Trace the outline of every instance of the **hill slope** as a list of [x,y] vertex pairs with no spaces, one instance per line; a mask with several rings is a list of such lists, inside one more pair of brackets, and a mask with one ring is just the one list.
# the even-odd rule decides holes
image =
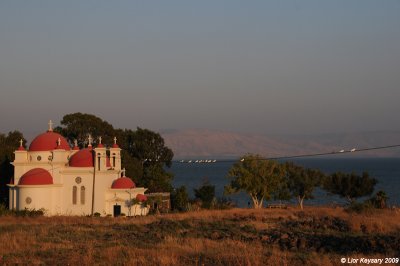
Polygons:
[[[254,134],[247,134],[199,129],[186,129],[188,130],[173,131],[162,133],[167,146],[173,149],[176,159],[185,158],[205,158],[209,157],[222,158],[237,157],[247,153],[255,153],[270,157],[274,157],[315,153],[320,153],[344,150],[356,149],[380,146],[400,144],[400,132],[378,132],[337,134],[310,136],[266,136]],[[400,156],[400,148],[389,149],[357,153],[357,156],[363,156],[396,157]]]

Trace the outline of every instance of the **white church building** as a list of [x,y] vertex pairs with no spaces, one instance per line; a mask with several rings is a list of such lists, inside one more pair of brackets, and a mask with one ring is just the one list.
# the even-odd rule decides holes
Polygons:
[[52,124],[50,120],[48,131],[39,135],[31,142],[28,151],[22,145],[21,139],[20,146],[15,152],[15,159],[12,163],[14,167],[14,178],[9,186],[9,207],[14,210],[35,209],[45,209],[45,215],[92,215],[97,213],[103,216],[117,216],[123,214],[128,216],[147,215],[148,209],[144,203],[147,198],[144,194],[147,189],[142,187],[136,187],[133,181],[125,175],[125,170],[121,168],[121,151],[114,137],[114,143],[110,148],[106,148],[99,139],[97,147],[92,147],[92,140],[89,135],[87,148],[80,149],[75,140],[75,145],[72,149],[67,140],[61,135],[52,130]]

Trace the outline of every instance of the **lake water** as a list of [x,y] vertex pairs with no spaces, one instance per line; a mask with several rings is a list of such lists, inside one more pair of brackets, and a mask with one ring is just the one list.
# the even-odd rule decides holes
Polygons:
[[[400,158],[344,158],[346,159],[330,158],[307,159],[298,159],[293,161],[298,164],[309,168],[318,169],[327,174],[338,171],[347,172],[349,173],[353,171],[359,174],[366,170],[371,176],[376,178],[379,181],[375,187],[375,192],[381,190],[385,191],[389,198],[388,204],[400,206]],[[172,166],[168,171],[172,172],[175,176],[173,183],[174,187],[185,185],[189,193],[190,197],[194,197],[193,189],[201,186],[206,179],[211,184],[215,186],[217,197],[223,197],[224,186],[228,184],[229,180],[226,175],[234,162],[230,161],[218,161],[215,163],[186,163],[174,162]],[[315,199],[305,201],[305,205],[318,205],[341,204],[345,203],[345,200],[335,195],[330,195],[321,189],[317,189],[314,194]],[[244,193],[227,196],[240,207],[247,207],[250,198]],[[290,203],[296,203],[293,199]]]

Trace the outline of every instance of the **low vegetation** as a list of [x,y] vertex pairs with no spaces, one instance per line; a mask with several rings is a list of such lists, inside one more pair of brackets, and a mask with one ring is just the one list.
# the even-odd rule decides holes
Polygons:
[[0,264],[77,264],[90,265],[94,264],[157,265],[339,265],[341,257],[366,258],[400,257],[400,210],[376,209],[370,213],[349,212],[341,208],[306,207],[302,210],[297,208],[281,209],[251,209],[207,210],[133,218],[123,217],[116,218],[106,217],[18,217],[7,215],[0,218]]

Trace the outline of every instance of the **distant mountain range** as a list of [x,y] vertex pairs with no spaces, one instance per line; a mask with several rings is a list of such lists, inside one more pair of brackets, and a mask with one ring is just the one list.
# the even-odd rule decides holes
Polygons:
[[[269,157],[276,157],[320,153],[327,153],[335,151],[358,149],[400,144],[400,131],[371,132],[353,133],[329,134],[310,136],[299,135],[287,136],[269,136],[254,134],[237,133],[222,131],[199,129],[188,129],[186,130],[168,130],[161,133],[168,147],[172,149],[175,155],[175,159],[212,158],[235,158],[243,155],[247,153],[254,153]],[[376,150],[354,153],[339,154],[334,156],[354,156],[361,157],[366,156],[370,157],[374,156],[379,157],[400,157],[400,147],[395,148]]]

